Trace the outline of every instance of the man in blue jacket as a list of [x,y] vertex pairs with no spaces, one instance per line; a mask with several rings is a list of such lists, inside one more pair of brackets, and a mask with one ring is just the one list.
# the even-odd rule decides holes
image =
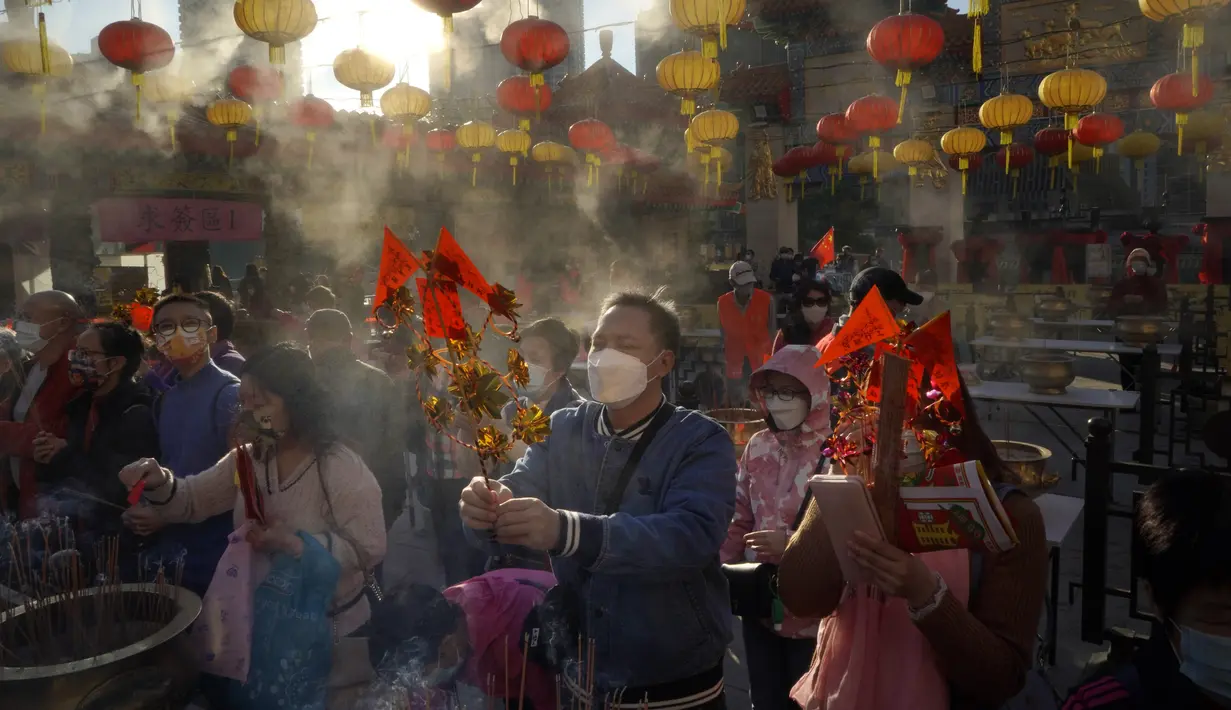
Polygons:
[[[717,556],[734,510],[736,460],[731,439],[720,425],[698,413],[668,404],[659,381],[673,369],[680,342],[680,324],[671,304],[655,296],[619,292],[605,302],[588,359],[588,381],[594,401],[553,414],[549,440],[531,447],[509,475],[488,484],[478,477],[461,493],[461,518],[471,530],[488,531],[495,543],[515,544],[550,553],[561,591],[577,601],[565,627],[552,630],[552,636],[584,639],[571,660],[594,669],[593,694],[598,701],[611,692],[614,707],[638,708],[642,703],[679,710],[725,707],[722,658],[731,637],[729,593]],[[589,687],[578,687],[576,668],[562,673],[567,690],[585,703]]]

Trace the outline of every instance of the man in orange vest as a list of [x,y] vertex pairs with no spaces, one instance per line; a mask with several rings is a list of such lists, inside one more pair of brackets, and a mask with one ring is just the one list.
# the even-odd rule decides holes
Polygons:
[[771,354],[772,340],[774,329],[773,300],[770,293],[755,287],[757,278],[753,267],[747,262],[737,261],[729,269],[729,280],[732,290],[718,298],[718,312],[724,347],[728,402],[735,406],[747,400],[747,384],[752,372],[761,367]]

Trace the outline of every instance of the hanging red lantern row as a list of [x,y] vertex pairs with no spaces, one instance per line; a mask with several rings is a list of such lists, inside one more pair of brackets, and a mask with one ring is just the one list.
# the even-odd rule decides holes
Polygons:
[[132,83],[136,90],[136,119],[141,119],[142,88],[144,81],[144,73],[163,68],[171,62],[175,53],[174,44],[169,34],[159,26],[145,22],[138,17],[112,23],[104,27],[98,35],[98,50],[109,62],[130,72]]
[[501,81],[497,88],[496,96],[499,107],[518,117],[518,128],[529,132],[531,124],[530,116],[534,116],[537,120],[541,112],[551,107],[553,94],[551,88],[546,86],[535,87],[531,85],[529,76],[517,75]]
[[1050,127],[1042,129],[1036,133],[1033,140],[1034,148],[1037,154],[1048,158],[1049,178],[1049,189],[1053,189],[1055,185],[1055,172],[1060,163],[1060,156],[1067,155],[1070,133],[1061,127]]
[[[567,32],[557,23],[531,16],[509,24],[503,31],[500,42],[500,49],[506,60],[529,74],[529,81],[537,101],[541,90],[545,88],[543,73],[563,62],[570,52],[571,43]],[[535,110],[536,114],[544,108],[536,103]]]
[[1031,147],[1020,144],[1009,144],[1001,147],[995,155],[995,164],[1004,169],[1011,179],[1011,200],[1016,198],[1020,170],[1030,165],[1035,157],[1035,152]]
[[944,33],[940,24],[928,16],[906,12],[882,20],[873,27],[866,39],[867,52],[878,64],[896,71],[895,85],[901,89],[897,110],[897,123],[901,123],[907,96],[907,88],[910,83],[913,71],[929,64],[937,58],[944,47]]
[[869,95],[853,101],[845,112],[846,126],[859,135],[868,136],[868,146],[873,149],[873,180],[879,177],[878,157],[881,144],[880,135],[893,129],[898,123],[898,104],[892,99],[878,95]]
[[332,127],[336,119],[336,113],[333,107],[326,101],[310,94],[290,104],[289,110],[289,119],[291,123],[305,130],[305,134],[308,145],[308,157],[307,166],[311,168],[314,156],[314,149],[317,133]]
[[262,105],[277,101],[283,97],[285,89],[284,77],[281,71],[272,67],[259,67],[248,65],[243,65],[233,68],[228,75],[227,85],[232,95],[252,105],[255,128],[255,143],[259,145],[260,140]]
[[1206,106],[1213,97],[1214,87],[1208,75],[1201,74],[1194,78],[1184,73],[1172,73],[1162,77],[1155,82],[1150,91],[1150,100],[1156,109],[1175,114],[1177,130],[1177,155],[1183,155],[1183,132],[1189,114]]
[[818,120],[816,131],[818,140],[834,147],[839,159],[836,166],[840,175],[842,161],[853,153],[851,146],[857,145],[859,136],[847,123],[845,115],[841,113],[827,115]]
[[448,155],[457,149],[455,132],[444,128],[436,128],[427,132],[424,138],[424,144],[428,151],[436,156],[439,172],[443,176],[445,163]]
[[1113,114],[1103,113],[1094,113],[1081,117],[1073,131],[1073,139],[1077,142],[1092,148],[1096,162],[1096,171],[1101,170],[1101,157],[1104,152],[1104,147],[1113,143],[1121,138],[1124,133],[1124,126],[1123,121]]
[[597,186],[600,178],[599,171],[602,165],[601,154],[616,143],[614,133],[608,125],[597,119],[586,119],[576,122],[569,128],[568,137],[570,145],[575,149],[584,153],[588,169],[587,186],[592,187]]
[[965,157],[966,163],[966,172],[972,172],[982,168],[983,158],[982,154],[975,153],[964,156],[952,155],[948,157],[947,162],[950,168],[956,171],[962,170],[961,166],[961,158]]

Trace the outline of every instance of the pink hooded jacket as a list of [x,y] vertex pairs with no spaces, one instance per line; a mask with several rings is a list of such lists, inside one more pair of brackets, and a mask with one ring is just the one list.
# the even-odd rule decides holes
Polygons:
[[[767,429],[756,433],[747,444],[737,472],[736,510],[720,553],[723,564],[750,561],[778,563],[779,559],[759,556],[745,546],[744,537],[747,533],[764,530],[792,531],[798,525],[797,517],[804,499],[808,479],[817,472],[823,442],[831,433],[830,410],[830,382],[824,367],[815,367],[820,352],[812,346],[790,345],[775,354],[753,375],[774,370],[795,377],[806,387],[811,397],[811,411],[802,425],[792,431],[778,432]],[[818,620],[795,618],[788,613],[782,624],[781,635],[796,638],[815,637]]]

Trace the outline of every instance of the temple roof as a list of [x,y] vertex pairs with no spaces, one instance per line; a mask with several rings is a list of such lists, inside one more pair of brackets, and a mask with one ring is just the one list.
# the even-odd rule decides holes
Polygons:
[[678,102],[654,83],[638,77],[611,57],[612,35],[608,29],[599,33],[602,57],[578,75],[565,77],[556,88],[551,108],[545,118],[568,125],[584,118],[597,117],[611,124],[654,121],[660,118],[678,115]]

